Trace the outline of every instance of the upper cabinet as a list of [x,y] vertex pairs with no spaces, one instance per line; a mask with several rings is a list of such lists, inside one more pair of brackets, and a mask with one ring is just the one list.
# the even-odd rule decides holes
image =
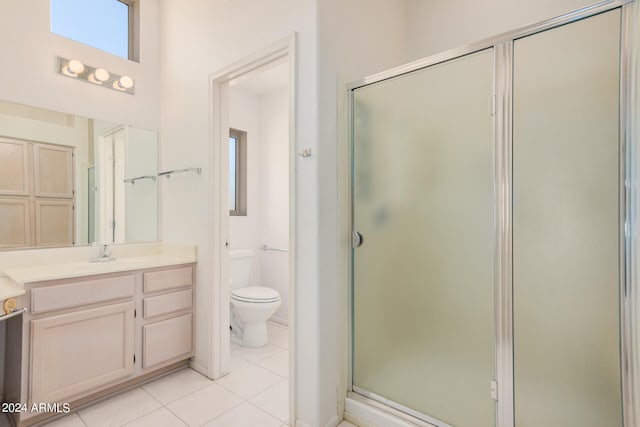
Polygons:
[[73,147],[5,138],[0,138],[0,248],[15,248],[37,246],[65,246],[73,244],[75,239],[75,205]]
[[36,143],[33,148],[34,150],[34,195],[37,197],[47,197],[72,198],[74,194],[73,148],[40,143]]
[[0,195],[28,195],[30,186],[29,183],[29,161],[28,142],[0,137]]

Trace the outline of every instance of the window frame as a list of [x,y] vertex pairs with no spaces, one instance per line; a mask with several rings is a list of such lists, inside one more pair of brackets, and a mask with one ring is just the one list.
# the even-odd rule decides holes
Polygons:
[[229,216],[247,216],[247,132],[238,129],[230,128],[229,131],[229,138],[233,138],[236,140],[235,147],[236,147],[235,154],[236,167],[235,168],[235,187],[236,205],[235,209],[229,209]]
[[128,59],[138,62],[139,60],[139,34],[140,12],[140,7],[139,0],[116,0],[124,4],[128,7]]
[[[127,57],[125,58],[119,55],[102,49],[86,41],[82,41],[74,39],[62,34],[53,31],[50,24],[50,32],[66,39],[74,41],[115,56],[137,62],[139,62],[139,54],[140,46],[139,42],[140,36],[140,0],[113,0],[125,5],[127,8]],[[51,10],[50,12],[50,22],[51,20]]]

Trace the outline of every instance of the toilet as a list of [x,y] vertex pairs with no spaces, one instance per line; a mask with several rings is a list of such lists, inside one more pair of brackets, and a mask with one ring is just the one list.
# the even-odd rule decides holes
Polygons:
[[242,346],[255,348],[265,346],[268,342],[266,322],[274,314],[281,304],[280,294],[272,288],[261,286],[248,286],[252,260],[254,255],[252,250],[239,249],[230,251],[230,291],[232,340]]

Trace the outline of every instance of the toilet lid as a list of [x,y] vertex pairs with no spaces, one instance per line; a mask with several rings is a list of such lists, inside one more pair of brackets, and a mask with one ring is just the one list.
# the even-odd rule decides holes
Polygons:
[[275,290],[264,286],[254,286],[250,287],[245,287],[233,290],[231,294],[231,298],[238,301],[251,302],[260,302],[262,303],[279,301],[280,297],[279,293]]

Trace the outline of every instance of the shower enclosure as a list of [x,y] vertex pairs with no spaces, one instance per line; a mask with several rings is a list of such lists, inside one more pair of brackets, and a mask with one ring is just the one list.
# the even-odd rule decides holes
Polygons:
[[437,426],[476,427],[568,427],[635,426],[635,323],[631,320],[635,304],[636,160],[632,74],[634,59],[630,46],[636,3],[608,2],[351,84],[352,196],[351,395],[392,408],[415,420]]

